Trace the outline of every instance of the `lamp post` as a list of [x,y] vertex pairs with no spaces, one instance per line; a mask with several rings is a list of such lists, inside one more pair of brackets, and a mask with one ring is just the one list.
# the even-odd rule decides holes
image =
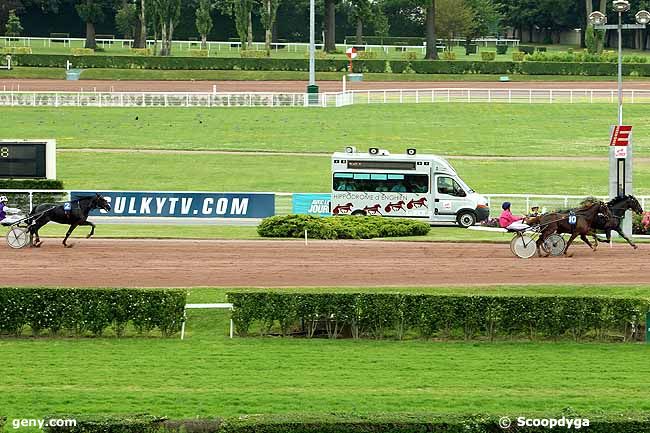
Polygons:
[[318,102],[318,95],[319,90],[315,78],[315,0],[310,0],[310,33],[309,56],[309,82],[307,88],[308,105],[316,105]]
[[[644,29],[650,21],[650,13],[644,10],[638,12],[635,16],[637,24],[622,25],[622,15],[630,10],[630,3],[626,0],[613,0],[613,9],[618,15],[618,25],[607,25],[607,18],[601,11],[596,11],[590,14],[588,18],[589,22],[593,25],[594,29],[605,30],[609,29],[618,31],[618,126],[623,126],[623,93],[622,70],[622,31],[625,29]],[[619,158],[616,156],[614,146],[610,146],[609,194],[611,198],[620,195],[632,194],[632,142],[630,138],[627,150],[627,154],[625,158]],[[632,234],[632,221],[628,212],[623,223],[623,231],[628,236]]]

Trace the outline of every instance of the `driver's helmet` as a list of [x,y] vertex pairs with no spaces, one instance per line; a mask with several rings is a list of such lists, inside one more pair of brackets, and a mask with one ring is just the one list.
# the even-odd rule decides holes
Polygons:
[[6,203],[8,202],[8,198],[6,196],[2,195],[1,197],[0,195],[0,203]]

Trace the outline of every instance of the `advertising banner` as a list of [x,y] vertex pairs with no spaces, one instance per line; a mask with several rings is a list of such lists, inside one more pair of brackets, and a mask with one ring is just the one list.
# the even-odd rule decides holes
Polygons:
[[293,208],[292,213],[297,214],[305,214],[323,216],[330,216],[330,210],[331,194],[293,194],[292,200],[293,204]]
[[[97,191],[111,204],[111,212],[96,210],[90,214],[95,216],[126,217],[162,217],[185,218],[263,218],[275,215],[275,195],[267,193],[210,193],[178,192],[144,192],[122,191]],[[71,191],[72,199],[95,194],[95,191]]]

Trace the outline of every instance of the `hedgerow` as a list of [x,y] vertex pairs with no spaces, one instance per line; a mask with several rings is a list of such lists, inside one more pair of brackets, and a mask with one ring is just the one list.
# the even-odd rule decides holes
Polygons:
[[30,190],[41,189],[58,190],[63,189],[63,182],[59,180],[41,179],[0,179],[0,189],[26,189]]
[[423,338],[461,338],[467,340],[505,338],[552,339],[571,338],[577,341],[588,339],[607,340],[611,338],[627,341],[639,335],[645,316],[650,308],[650,301],[636,298],[536,296],[457,296],[414,294],[370,293],[291,293],[269,292],[228,292],[228,299],[234,306],[232,317],[239,335],[247,336],[253,324],[259,324],[261,336],[276,328],[283,335],[297,332],[310,338],[319,332],[335,339],[345,332],[353,338],[371,337],[376,338],[390,337],[401,339],[407,335]]
[[321,239],[364,239],[392,237],[419,236],[429,233],[430,227],[427,223],[401,218],[385,218],[374,216],[351,216],[319,217],[307,215],[287,215],[265,218],[258,226],[257,231],[260,236],[265,237],[300,238],[304,236],[306,229],[308,238]]
[[111,326],[117,336],[123,335],[129,323],[139,332],[147,332],[157,329],[166,337],[179,331],[183,320],[186,293],[181,290],[96,289],[67,288],[63,289],[38,288],[0,288],[0,333],[21,335],[27,325],[36,336],[45,330],[56,336],[64,331],[77,335],[91,334],[98,336]]
[[[420,74],[526,74],[577,75],[600,76],[616,74],[616,64],[608,62],[519,61],[521,53],[513,53],[513,61],[423,60],[392,60],[376,59],[356,60],[354,64],[354,72],[371,73],[385,73],[389,71],[393,73],[413,72]],[[74,57],[73,63],[75,68],[108,68],[131,69],[182,70],[240,70],[263,71],[308,71],[309,63],[307,59],[251,58],[191,57],[112,56],[80,56]],[[46,54],[16,54],[12,59],[17,66],[41,67],[64,67],[71,56]],[[327,57],[316,60],[316,72],[346,72],[349,62],[344,59],[335,59]],[[625,63],[623,70],[625,75],[650,76],[650,63]]]
[[[104,417],[94,419],[68,415],[55,418],[77,419],[77,427],[46,427],[44,431],[48,433],[160,433],[184,432],[237,433],[423,433],[429,432],[448,433],[493,433],[503,431],[517,431],[529,433],[545,433],[552,429],[547,425],[518,427],[518,420],[523,414],[502,414],[498,416],[486,414],[459,415],[455,414],[382,413],[358,415],[343,413],[307,414],[252,415],[224,418],[178,420],[169,420],[145,415]],[[560,413],[551,413],[527,417],[531,419],[555,419],[563,424],[553,428],[560,432],[585,430],[596,433],[636,433],[648,431],[650,427],[650,420],[647,416],[622,414],[613,416],[580,415],[569,407]],[[502,415],[509,415],[513,426],[505,430],[498,425]],[[570,421],[572,428],[568,427]]]

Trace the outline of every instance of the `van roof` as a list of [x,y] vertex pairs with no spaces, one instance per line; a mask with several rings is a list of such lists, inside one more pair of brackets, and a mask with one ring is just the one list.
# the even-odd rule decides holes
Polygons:
[[392,161],[430,161],[437,171],[448,172],[456,175],[456,171],[453,167],[447,160],[440,156],[431,154],[424,154],[408,155],[406,154],[374,155],[367,152],[355,152],[351,153],[345,152],[334,152],[331,159],[346,159]]

